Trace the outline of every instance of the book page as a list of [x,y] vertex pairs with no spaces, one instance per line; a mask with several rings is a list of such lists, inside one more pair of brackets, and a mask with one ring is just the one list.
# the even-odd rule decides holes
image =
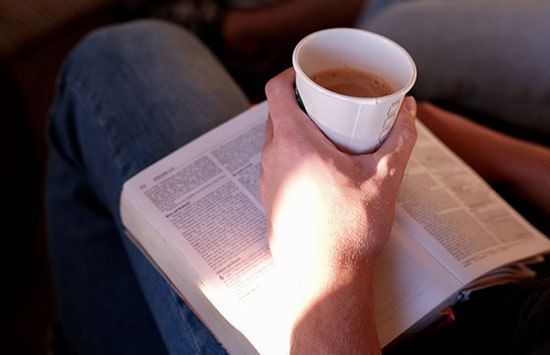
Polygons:
[[398,195],[397,220],[409,230],[416,240],[440,260],[462,283],[466,284],[489,270],[517,260],[530,257],[549,249],[550,245],[548,239],[530,225],[495,192],[468,166],[464,163],[419,122],[417,124],[419,135],[401,187]]
[[[258,351],[265,353],[278,353],[288,351],[289,329],[285,328],[283,295],[292,293],[283,286],[273,287],[274,263],[266,240],[265,215],[259,197],[259,175],[268,104],[264,102],[209,132],[149,167],[125,183],[122,197],[136,208],[157,233],[149,237],[163,239],[149,245],[171,252],[157,252],[156,255],[174,255],[173,248],[182,258],[171,257],[176,265],[183,260],[196,274],[189,280],[200,280],[200,289],[230,324],[244,334]],[[495,197],[489,193],[490,198],[477,198],[477,181],[443,158],[448,153],[438,145],[430,141],[430,136],[421,130],[418,147],[414,151],[404,184],[399,194],[399,206],[391,237],[377,265],[375,284],[375,308],[381,343],[385,345],[458,290],[466,278],[459,273],[451,274],[439,263],[454,264],[467,271],[481,263],[498,264],[508,248],[523,243],[528,246],[521,250],[531,250],[527,242],[535,232],[519,220],[517,229],[522,232],[510,233],[507,220],[505,233],[498,233],[501,203],[489,203]],[[472,236],[484,230],[489,236],[478,240]],[[462,215],[477,222],[463,224]],[[503,216],[515,215],[505,207]],[[433,219],[440,215],[446,218],[440,223]],[[185,285],[178,285],[181,293],[185,296]],[[497,260],[489,251],[499,254]],[[158,266],[166,263],[157,261]]]
[[[289,330],[284,328],[282,314],[274,312],[274,308],[270,302],[275,302],[276,294],[268,298],[262,288],[270,287],[274,265],[266,238],[265,215],[259,197],[259,179],[268,105],[264,103],[227,122],[147,168],[124,185],[124,196],[138,206],[170,246],[175,248],[197,274],[196,278],[202,281],[201,290],[211,302],[235,328],[241,330],[261,353],[281,353],[281,349],[288,348]],[[270,319],[270,330],[257,325],[260,319]]]
[[[238,122],[232,121],[217,128],[209,134],[208,140],[194,141],[150,167],[135,180],[130,180],[125,187],[130,195],[134,190],[136,202],[151,215],[161,234],[167,236],[179,236],[170,240],[201,274],[206,284],[215,288],[229,291],[237,301],[244,301],[261,282],[262,275],[273,266],[265,234],[265,217],[259,197],[259,174],[266,115],[257,115],[252,112]],[[215,136],[218,131],[223,131],[223,138]]]
[[394,223],[390,238],[387,243],[377,261],[375,275],[375,305],[376,325],[381,346],[383,347],[390,343],[396,335],[404,332],[460,289],[461,285],[455,278],[451,277],[447,270],[430,254],[424,249],[418,245],[414,238],[398,223]]

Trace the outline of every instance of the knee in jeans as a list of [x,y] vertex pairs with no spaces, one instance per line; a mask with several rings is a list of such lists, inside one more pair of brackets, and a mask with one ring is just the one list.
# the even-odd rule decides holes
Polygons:
[[92,79],[104,76],[114,69],[123,70],[127,69],[140,70],[139,66],[147,63],[147,58],[151,58],[156,51],[167,50],[169,41],[177,41],[188,45],[202,46],[194,36],[179,26],[161,20],[147,19],[107,27],[96,30],[87,35],[73,50],[65,61],[61,74],[62,78],[67,78],[71,80],[77,80]]
[[[190,35],[175,25],[156,20],[143,20],[102,28],[90,33],[73,49],[66,59],[59,77],[56,98],[55,102],[50,111],[48,129],[49,141],[51,145],[66,146],[71,146],[66,142],[73,141],[91,124],[91,116],[78,114],[77,110],[88,109],[98,111],[103,107],[108,106],[107,112],[117,105],[118,94],[128,86],[138,87],[138,83],[130,81],[139,73],[145,71],[155,50],[164,43],[175,38],[184,38],[184,42],[196,40]],[[66,140],[65,144],[61,144],[61,136]],[[107,115],[102,115],[102,119],[107,120]],[[130,90],[127,94],[132,95]],[[147,82],[147,78],[142,81]]]

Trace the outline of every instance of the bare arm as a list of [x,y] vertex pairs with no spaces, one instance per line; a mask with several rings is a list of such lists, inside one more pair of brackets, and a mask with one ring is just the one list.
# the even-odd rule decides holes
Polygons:
[[503,186],[509,191],[524,199],[533,206],[545,214],[550,216],[550,149],[546,147],[509,136],[478,124],[464,117],[440,108],[429,103],[420,103],[418,110],[418,118],[424,123],[445,143],[490,183]]
[[301,110],[296,102],[294,90],[294,73],[291,68],[270,81],[266,88],[270,111],[262,160],[260,194],[266,211],[269,244],[280,271],[284,274],[287,287],[296,303],[292,305],[293,319],[292,353],[358,353],[374,354],[380,351],[375,325],[372,288],[375,260],[389,236],[394,216],[395,200],[416,136],[414,125],[415,105],[413,98],[406,99],[408,110],[402,109],[388,139],[376,153],[352,156],[339,151]]

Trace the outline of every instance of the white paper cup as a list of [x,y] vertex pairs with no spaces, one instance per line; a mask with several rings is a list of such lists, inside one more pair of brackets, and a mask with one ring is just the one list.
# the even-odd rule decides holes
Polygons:
[[[385,139],[394,123],[396,115],[406,94],[414,85],[416,78],[416,69],[413,59],[401,46],[383,36],[362,30],[347,28],[335,28],[319,31],[308,35],[298,43],[293,52],[293,66],[296,72],[296,83],[297,95],[307,113],[318,126],[341,150],[357,154],[374,151]],[[374,98],[366,98],[347,96],[330,91],[315,83],[309,76],[322,70],[346,66],[373,73],[383,78],[391,84],[394,89],[392,94]]]

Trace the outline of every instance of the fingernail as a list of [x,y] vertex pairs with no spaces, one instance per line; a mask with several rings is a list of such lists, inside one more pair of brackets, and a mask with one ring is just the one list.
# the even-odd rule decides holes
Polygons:
[[415,97],[409,96],[405,98],[404,106],[405,104],[405,109],[414,116],[416,116],[416,102],[414,98]]

